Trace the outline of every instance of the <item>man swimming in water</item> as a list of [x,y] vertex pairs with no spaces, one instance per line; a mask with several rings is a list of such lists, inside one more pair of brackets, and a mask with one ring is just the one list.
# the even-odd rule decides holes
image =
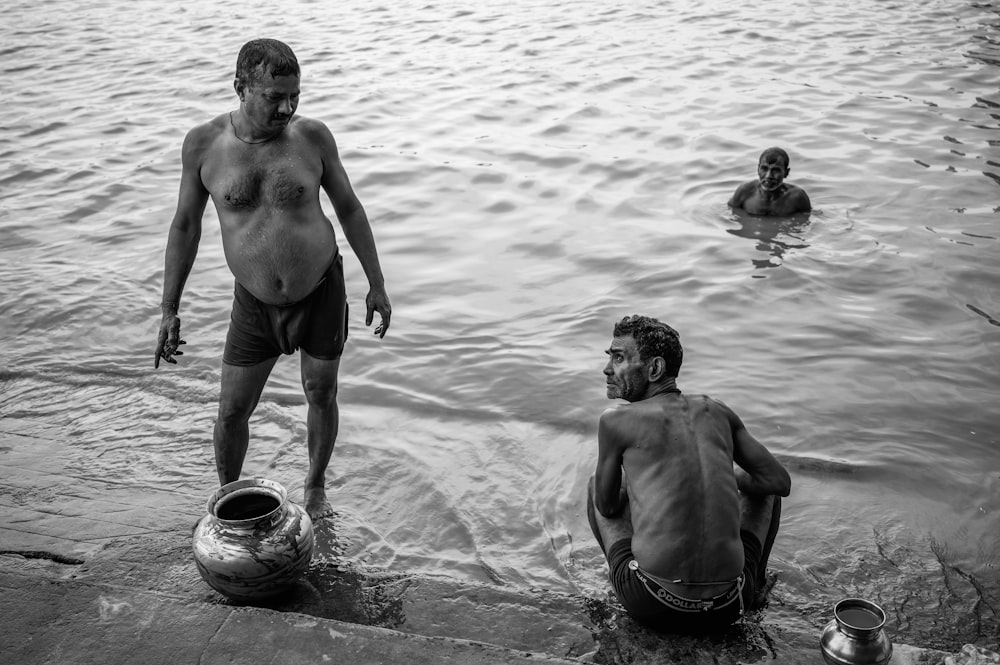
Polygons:
[[811,211],[811,204],[809,198],[804,190],[797,186],[784,181],[790,171],[789,155],[781,148],[773,147],[765,150],[760,156],[758,163],[758,179],[744,183],[738,187],[728,203],[731,208],[744,210],[751,215],[768,216],[787,216]]
[[616,325],[604,372],[608,397],[629,402],[605,411],[599,420],[597,468],[588,488],[588,515],[592,530],[608,560],[611,583],[619,601],[634,619],[651,627],[676,633],[726,627],[757,604],[765,585],[765,568],[780,520],[780,498],[790,493],[790,475],[771,453],[749,433],[738,416],[728,406],[707,396],[682,394],[675,382],[684,356],[678,334],[670,327],[648,316],[623,317]]
[[162,310],[154,366],[162,360],[175,364],[181,343],[178,311],[183,289],[198,251],[204,209],[210,196],[217,210],[225,256],[236,281],[232,314],[223,357],[218,418],[214,430],[215,461],[221,485],[239,479],[249,442],[248,422],[278,356],[301,350],[301,379],[308,407],[307,426],[309,467],[304,484],[305,508],[314,519],[333,513],[326,496],[325,475],[338,432],[338,369],[348,330],[343,265],[332,224],[321,209],[320,188],[329,196],[346,238],[359,259],[368,281],[366,325],[371,325],[375,310],[382,318],[374,333],[383,338],[390,325],[391,310],[370,225],[343,167],[333,135],[323,122],[295,115],[300,95],[300,67],[292,50],[280,41],[259,38],[246,43],[238,54],[234,86],[240,106],[190,130],[183,143],[179,198],[166,246]]

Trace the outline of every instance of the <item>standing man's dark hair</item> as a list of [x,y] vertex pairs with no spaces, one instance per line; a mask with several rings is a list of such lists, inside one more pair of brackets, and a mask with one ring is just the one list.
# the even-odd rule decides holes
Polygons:
[[272,78],[278,76],[301,76],[299,64],[293,50],[283,42],[273,39],[262,38],[249,41],[241,49],[237,57],[236,72],[235,78],[237,83],[249,87],[256,85],[262,81],[266,72],[270,71]]

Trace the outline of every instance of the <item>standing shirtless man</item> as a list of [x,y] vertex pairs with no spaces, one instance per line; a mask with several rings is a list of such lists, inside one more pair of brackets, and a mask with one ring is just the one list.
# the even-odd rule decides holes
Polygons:
[[751,215],[766,216],[788,216],[811,211],[811,201],[803,189],[784,180],[790,172],[790,163],[788,153],[781,148],[773,147],[763,151],[758,160],[758,179],[747,182],[739,186],[728,202],[729,207],[744,210]]
[[223,357],[219,411],[214,433],[215,460],[221,485],[239,479],[249,440],[248,422],[278,356],[301,349],[301,378],[308,407],[307,423],[309,467],[304,484],[305,508],[314,520],[332,513],[325,491],[325,473],[340,425],[337,398],[339,362],[348,331],[343,266],[332,223],[322,211],[318,190],[323,189],[331,201],[346,238],[359,259],[368,280],[366,326],[372,323],[375,310],[382,318],[374,333],[383,338],[390,325],[391,310],[369,221],[343,167],[333,135],[323,122],[295,115],[300,93],[300,69],[294,53],[283,42],[258,38],[245,44],[238,55],[234,85],[240,106],[190,130],[183,143],[179,198],[166,246],[162,312],[154,363],[174,363],[181,340],[178,312],[183,289],[198,251],[203,213],[210,196],[218,213],[226,261],[236,280],[232,315]]
[[677,332],[649,316],[632,316],[617,322],[604,371],[608,398],[630,402],[604,412],[599,420],[597,469],[589,485],[588,514],[592,529],[608,561],[612,586],[622,605],[635,620],[663,631],[684,632],[726,627],[755,605],[764,585],[766,564],[780,519],[780,498],[790,493],[790,477],[782,465],[748,432],[739,417],[723,403],[703,395],[684,395],[675,382],[684,356]]

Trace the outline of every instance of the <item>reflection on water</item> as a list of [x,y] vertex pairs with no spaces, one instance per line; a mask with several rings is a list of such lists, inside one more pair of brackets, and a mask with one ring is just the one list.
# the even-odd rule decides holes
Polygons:
[[[221,354],[233,291],[213,210],[206,212],[202,245],[180,312],[188,345],[179,366],[151,371],[166,230],[176,201],[181,142],[187,129],[234,106],[232,78],[236,52],[247,37],[267,34],[290,41],[304,66],[300,113],[327,121],[373,225],[394,307],[393,329],[381,343],[355,317],[342,366],[341,429],[330,472],[346,553],[377,566],[600,595],[607,592],[605,569],[581,508],[587,478],[594,468],[597,415],[606,407],[601,370],[613,320],[637,312],[662,317],[682,332],[686,351],[680,386],[724,399],[793,471],[793,490],[771,561],[780,576],[769,618],[821,627],[835,600],[857,593],[890,609],[894,638],[928,645],[959,643],[995,633],[1000,592],[996,561],[1000,506],[1000,353],[997,220],[1000,18],[989,3],[757,2],[499,0],[338,4],[322,12],[306,0],[287,0],[278,15],[263,1],[85,3],[13,1],[5,6],[8,115],[0,130],[3,199],[0,205],[0,415],[58,422],[74,446],[77,473],[207,496],[216,484],[211,445]],[[297,357],[279,361],[254,418],[246,472],[273,476],[300,501],[305,462],[304,414]],[[724,204],[764,146],[787,145],[816,212],[801,221],[731,217]],[[342,242],[351,312],[363,312],[364,279],[355,257]]]
[[[803,249],[810,247],[804,240],[811,216],[810,212],[790,217],[770,217],[754,216],[741,211],[737,211],[733,214],[740,225],[740,229],[726,229],[727,233],[754,241],[756,250],[761,253],[766,254],[767,258],[754,258],[750,260],[756,269],[774,268],[781,265],[785,254],[788,250]],[[756,274],[752,277],[760,278],[766,275]]]

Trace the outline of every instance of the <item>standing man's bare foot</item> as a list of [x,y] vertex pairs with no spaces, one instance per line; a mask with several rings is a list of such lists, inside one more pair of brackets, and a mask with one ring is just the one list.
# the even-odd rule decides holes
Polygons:
[[325,487],[318,487],[310,488],[306,487],[304,494],[306,511],[310,518],[314,521],[334,515],[334,511],[327,499]]

